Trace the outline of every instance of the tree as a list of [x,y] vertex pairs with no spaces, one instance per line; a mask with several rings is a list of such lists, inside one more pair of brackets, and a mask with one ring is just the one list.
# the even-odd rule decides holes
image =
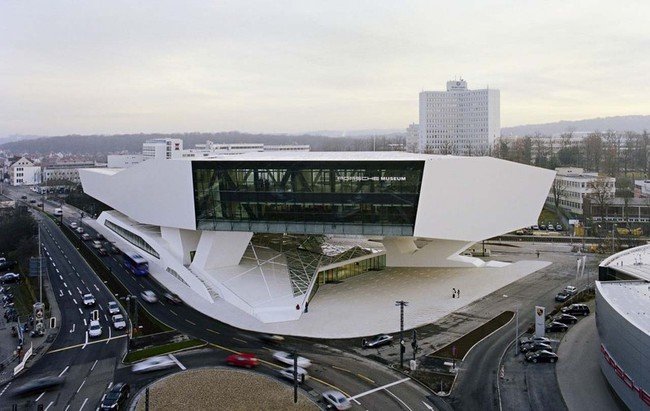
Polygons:
[[600,133],[596,132],[591,134],[585,139],[584,144],[584,150],[585,154],[584,162],[586,169],[595,171],[599,173],[603,149],[602,139]]
[[563,199],[566,193],[566,186],[564,181],[556,178],[553,182],[551,189],[551,194],[553,198],[553,203],[555,207],[556,213],[559,217],[561,200]]
[[599,176],[589,184],[590,192],[588,196],[598,206],[599,214],[605,218],[607,217],[608,210],[607,210],[613,196],[614,189],[613,184],[608,177],[603,176]]

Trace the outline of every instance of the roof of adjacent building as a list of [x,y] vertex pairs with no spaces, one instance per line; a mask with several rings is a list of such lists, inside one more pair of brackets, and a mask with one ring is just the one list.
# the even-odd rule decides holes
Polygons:
[[215,160],[228,161],[256,160],[271,161],[422,161],[430,159],[458,159],[458,156],[433,155],[412,153],[396,151],[382,151],[368,152],[352,151],[342,152],[338,151],[334,152],[302,151],[273,151],[271,152],[254,152],[244,153],[233,156],[232,155],[216,156],[204,159],[198,158],[192,158],[193,161],[211,161]]
[[600,295],[608,301],[612,307],[616,310],[639,329],[650,336],[650,282],[644,281],[609,281],[605,282],[596,282]]

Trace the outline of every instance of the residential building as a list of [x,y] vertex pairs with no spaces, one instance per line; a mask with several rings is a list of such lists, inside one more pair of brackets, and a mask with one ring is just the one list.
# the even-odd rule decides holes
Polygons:
[[156,139],[151,139],[144,142],[142,152],[144,160],[155,159],[172,159],[180,156],[183,149],[183,140],[176,138],[160,138]]
[[16,157],[11,160],[8,168],[9,184],[14,186],[27,185],[36,185],[41,183],[41,169],[40,165],[37,165],[31,160],[26,157]]
[[[181,158],[168,161],[147,161],[126,169],[80,170],[84,192],[112,207],[90,224],[125,251],[137,251],[147,259],[151,275],[166,287],[180,295],[188,304],[215,318],[224,320],[224,301],[233,310],[251,317],[250,329],[259,329],[265,324],[299,320],[308,301],[318,311],[318,300],[310,299],[322,284],[332,285],[351,276],[385,267],[429,267],[488,268],[502,266],[464,255],[464,251],[478,241],[536,223],[554,175],[552,171],[488,157],[459,157],[393,152],[323,152],[278,151],[274,152],[252,152],[212,158]],[[361,244],[353,247],[326,246],[334,237]]]
[[419,96],[419,151],[426,153],[464,155],[487,155],[494,140],[500,136],[500,90],[492,89],[468,90],[466,80],[461,79],[457,81],[447,81],[447,91],[422,91]]
[[122,155],[107,155],[107,168],[128,168],[132,166],[140,163],[144,161],[144,155],[140,154],[126,154]]
[[600,200],[615,198],[615,178],[602,176],[594,172],[584,172],[583,168],[571,167],[556,168],[556,177],[547,198],[547,204],[555,207],[557,198],[559,207],[571,215],[576,216],[583,214],[583,203],[585,198],[589,196],[593,198],[600,196]]

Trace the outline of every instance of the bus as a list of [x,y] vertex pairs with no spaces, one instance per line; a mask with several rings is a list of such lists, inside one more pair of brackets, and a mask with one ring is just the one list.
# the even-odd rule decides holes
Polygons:
[[136,276],[144,276],[149,273],[149,269],[147,260],[140,255],[136,253],[124,253],[124,266]]

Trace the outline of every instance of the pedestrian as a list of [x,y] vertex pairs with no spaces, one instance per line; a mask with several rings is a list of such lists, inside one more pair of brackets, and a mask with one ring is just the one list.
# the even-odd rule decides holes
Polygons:
[[452,288],[452,298],[456,298],[456,289],[454,288]]
[[539,258],[540,254],[539,250],[536,251],[537,258]]
[[309,303],[308,300],[305,304],[305,311],[303,312],[308,313],[308,307]]
[[457,292],[457,298],[460,298],[460,289],[458,289]]

